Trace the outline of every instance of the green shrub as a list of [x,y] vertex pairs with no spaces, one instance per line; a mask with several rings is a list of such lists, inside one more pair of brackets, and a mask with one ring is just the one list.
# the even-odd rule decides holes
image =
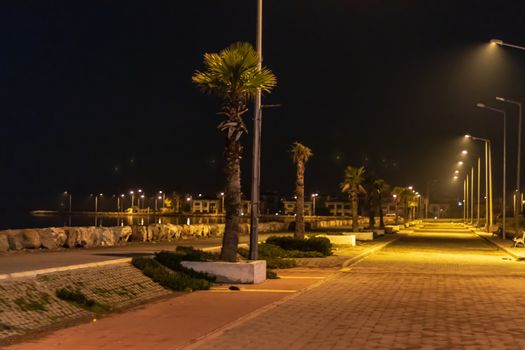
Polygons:
[[56,291],[56,296],[60,299],[65,301],[70,302],[90,311],[99,313],[108,311],[108,308],[92,299],[89,298],[79,290],[73,290],[69,288],[61,288]]
[[315,237],[308,239],[299,239],[292,237],[275,236],[271,236],[266,240],[266,244],[273,245],[277,246],[285,250],[291,251],[312,252],[318,252],[325,256],[331,255],[331,245],[330,241],[326,238],[322,237]]
[[157,260],[143,257],[136,257],[132,259],[132,264],[143,272],[147,276],[156,282],[167,288],[177,291],[208,290],[212,283],[206,279],[200,278],[195,278],[185,272],[177,271],[170,271]]
[[266,258],[267,268],[268,269],[284,269],[296,267],[297,265],[296,261],[292,259],[274,258]]
[[201,251],[194,250],[186,253],[162,251],[155,254],[155,260],[172,270],[175,271],[184,273],[194,278],[207,280],[211,282],[215,282],[215,277],[209,275],[205,273],[195,271],[195,270],[187,268],[181,265],[181,261],[208,261],[207,256],[214,256],[210,253],[206,253]]
[[271,270],[267,269],[266,272],[266,278],[269,279],[279,279],[279,278],[276,272],[275,272]]

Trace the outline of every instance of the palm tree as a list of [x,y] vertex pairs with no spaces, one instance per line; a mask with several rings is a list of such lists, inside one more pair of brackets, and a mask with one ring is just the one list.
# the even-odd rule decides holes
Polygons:
[[221,251],[221,259],[225,261],[237,261],[237,249],[240,232],[241,192],[240,161],[242,154],[241,136],[248,131],[242,118],[247,111],[247,102],[254,97],[259,90],[269,93],[276,84],[276,78],[272,72],[266,68],[258,69],[259,56],[249,43],[242,43],[238,42],[231,45],[218,53],[204,53],[204,59],[205,71],[196,71],[192,78],[193,82],[200,87],[202,91],[219,96],[223,100],[220,114],[225,118],[218,126],[218,130],[225,132],[226,142],[224,154],[226,182],[225,195],[226,222]]
[[376,179],[374,182],[374,187],[376,192],[378,196],[378,201],[380,224],[380,228],[384,228],[384,222],[383,211],[382,207],[384,195],[385,194],[389,192],[390,186],[386,183],[384,179]]
[[296,219],[294,237],[297,238],[304,239],[305,230],[304,217],[304,180],[305,164],[313,154],[311,149],[298,142],[295,142],[292,147],[291,152],[293,161],[296,165],[297,170],[296,177],[296,188],[295,192],[296,200]]
[[358,196],[359,192],[364,192],[362,185],[364,178],[365,170],[363,166],[356,168],[349,165],[345,170],[345,175],[344,180],[340,185],[342,192],[348,193],[349,195],[352,206],[352,228],[353,232],[358,232]]
[[[408,188],[402,187],[396,187],[393,189],[393,193],[396,194],[399,199],[403,204],[404,215],[403,215],[405,222],[410,221],[411,219],[411,211],[410,209],[413,202],[414,194],[414,192]],[[397,208],[396,210],[396,224],[397,222]],[[396,208],[397,206],[397,201],[396,203]]]

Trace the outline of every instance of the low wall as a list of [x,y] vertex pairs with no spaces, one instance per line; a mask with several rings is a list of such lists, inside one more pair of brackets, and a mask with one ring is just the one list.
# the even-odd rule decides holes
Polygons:
[[[58,227],[35,229],[17,229],[0,231],[0,252],[30,249],[52,249],[82,247],[88,248],[119,245],[131,241],[143,242],[164,241],[170,241],[178,239],[183,239],[205,237],[223,237],[225,224],[207,224],[185,225],[163,224],[151,224],[147,226],[87,227]],[[290,223],[274,222],[259,223],[259,229],[260,233],[287,231]],[[249,234],[250,224],[240,224],[241,234]]]

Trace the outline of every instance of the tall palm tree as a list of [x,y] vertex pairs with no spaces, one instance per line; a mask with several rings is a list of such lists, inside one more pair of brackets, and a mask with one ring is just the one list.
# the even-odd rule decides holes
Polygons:
[[344,180],[340,185],[342,192],[348,193],[349,195],[352,206],[352,230],[356,233],[358,230],[358,198],[359,192],[364,192],[362,185],[364,178],[365,172],[365,168],[362,166],[358,168],[349,166],[345,170]]
[[313,154],[311,149],[298,142],[295,142],[292,147],[291,152],[293,161],[296,165],[297,170],[296,175],[296,188],[295,192],[296,200],[296,219],[294,237],[297,238],[304,239],[305,232],[304,215],[304,180],[305,164]]
[[248,131],[242,118],[247,111],[247,102],[254,97],[259,90],[269,93],[276,84],[276,78],[272,72],[266,68],[258,69],[259,56],[249,43],[243,43],[237,42],[217,53],[204,53],[204,59],[205,71],[196,71],[192,78],[193,82],[200,87],[202,91],[219,96],[223,100],[220,114],[225,118],[218,126],[219,130],[225,133],[226,143],[224,152],[226,181],[225,196],[226,222],[221,251],[221,259],[225,261],[237,261],[237,249],[240,232],[241,192],[240,161],[242,154],[241,136]]
[[386,183],[384,179],[376,179],[374,182],[374,186],[378,196],[378,201],[380,224],[380,228],[384,228],[384,222],[383,211],[382,207],[384,195],[389,192],[390,186]]

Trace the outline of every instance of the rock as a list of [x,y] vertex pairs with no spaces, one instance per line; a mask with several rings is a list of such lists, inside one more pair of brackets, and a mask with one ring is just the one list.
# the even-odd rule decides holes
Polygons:
[[65,245],[70,248],[77,247],[83,247],[88,248],[96,246],[96,243],[101,242],[99,237],[100,233],[96,227],[66,227],[65,230],[67,237]]
[[0,232],[0,252],[4,252],[9,250],[9,244],[8,240],[7,235]]
[[22,236],[20,230],[7,230],[3,232],[5,232],[7,236],[9,246],[9,250],[22,250],[24,247],[22,243]]
[[[51,250],[59,248],[63,243],[63,241],[61,242],[57,240],[52,228],[44,228],[46,229],[42,229],[38,230],[39,235],[42,248]],[[65,232],[64,235],[65,237]]]
[[131,240],[134,241],[145,242],[149,240],[149,236],[148,231],[146,226],[134,226],[132,227],[132,231]]
[[25,249],[39,249],[41,245],[40,238],[38,231],[39,230],[33,229],[22,229],[24,230],[20,230],[21,234],[22,244]]
[[185,239],[189,237],[191,234],[191,232],[190,225],[188,225],[184,224],[182,227],[181,238]]
[[95,246],[115,246],[118,241],[118,234],[116,229],[112,228],[98,227],[94,232],[94,236],[95,240],[93,244]]
[[118,239],[118,243],[121,243],[128,242],[132,234],[132,228],[129,226],[119,226],[113,228],[115,231]]

